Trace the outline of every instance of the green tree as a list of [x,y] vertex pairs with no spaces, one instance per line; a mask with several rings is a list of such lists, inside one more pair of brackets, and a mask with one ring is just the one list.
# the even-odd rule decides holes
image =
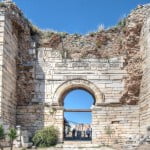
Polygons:
[[4,130],[2,125],[0,125],[0,149],[3,150],[3,147],[1,143],[2,141],[5,137]]
[[10,128],[8,134],[9,140],[10,138],[10,143],[11,149],[10,150],[14,149],[13,148],[13,143],[14,141],[17,137],[17,133],[15,128]]

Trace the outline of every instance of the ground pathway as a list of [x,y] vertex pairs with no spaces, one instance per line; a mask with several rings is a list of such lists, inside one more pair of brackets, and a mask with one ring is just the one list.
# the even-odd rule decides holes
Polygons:
[[[45,148],[31,149],[18,148],[20,149],[16,148],[13,149],[15,150],[116,150],[118,149],[107,148],[109,147],[104,147],[90,148],[85,148],[81,147],[83,148],[79,147],[71,147],[73,148],[68,147],[60,148],[53,147],[49,148]],[[3,149],[6,150],[10,150],[10,148],[5,148],[7,149]]]
[[[144,144],[138,147],[139,148],[128,147],[128,148],[126,147],[122,148],[118,145],[114,145],[113,147],[111,146],[108,147],[99,145],[93,144],[87,142],[80,144],[82,143],[78,143],[74,144],[69,141],[68,143],[68,141],[63,144],[59,144],[54,147],[44,148],[33,148],[29,149],[21,148],[13,148],[13,150],[150,150],[150,144]],[[10,148],[4,148],[4,150],[10,150]]]

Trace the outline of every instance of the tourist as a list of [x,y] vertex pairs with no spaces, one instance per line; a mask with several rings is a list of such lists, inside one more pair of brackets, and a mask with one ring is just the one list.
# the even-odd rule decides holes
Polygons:
[[86,134],[89,139],[90,137],[90,132],[91,132],[89,127],[88,129],[87,127]]
[[79,129],[77,132],[77,138],[80,139],[81,139],[81,131]]
[[75,139],[76,130],[77,129],[73,128],[72,133],[72,138]]

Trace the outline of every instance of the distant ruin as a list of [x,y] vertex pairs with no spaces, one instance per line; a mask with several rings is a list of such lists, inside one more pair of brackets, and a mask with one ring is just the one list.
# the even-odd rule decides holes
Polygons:
[[[105,143],[107,139],[105,128],[109,126],[116,132],[112,132],[111,142],[123,145],[129,140],[139,142],[141,137],[147,136],[147,130],[150,125],[150,5],[139,6],[134,10],[125,18],[120,21],[116,26],[109,29],[95,32],[84,35],[61,33],[40,30],[31,24],[24,16],[20,9],[14,4],[8,1],[0,4],[0,86],[0,108],[1,122],[5,125],[21,125],[22,130],[26,130],[34,134],[36,130],[40,129],[46,126],[53,125],[59,128],[60,135],[58,140],[63,143],[64,119],[64,111],[63,104],[64,96],[70,91],[74,89],[83,89],[91,93],[95,100],[95,104],[92,110],[92,143]],[[53,116],[49,111],[54,108]]]

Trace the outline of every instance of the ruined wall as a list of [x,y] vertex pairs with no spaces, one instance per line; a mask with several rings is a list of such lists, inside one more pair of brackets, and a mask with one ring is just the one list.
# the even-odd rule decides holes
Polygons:
[[[149,13],[150,5],[139,6],[115,27],[81,36],[76,34],[70,35],[66,33],[44,32],[32,26],[17,7],[17,6],[11,3],[6,3],[0,6],[0,67],[0,104],[1,116],[5,123],[21,125],[23,130],[27,130],[33,133],[39,129],[49,125],[54,125],[59,128],[60,134],[60,141],[63,140],[63,97],[70,90],[77,88],[82,88],[89,91],[95,98],[96,103],[92,110],[93,118],[92,126],[93,130],[93,142],[106,142],[105,127],[110,126],[115,131],[112,138],[113,142],[124,143],[130,136],[133,137],[141,133],[144,133],[149,123],[149,117],[150,110],[148,97],[149,91],[149,87],[148,83],[149,79],[149,46],[148,42],[149,32],[149,19],[143,28],[142,37],[141,32],[143,24]],[[115,140],[119,137],[119,141]]]
[[[120,97],[122,96],[122,92],[124,88],[124,77],[127,75],[125,70],[122,69],[124,61],[121,57],[116,57],[109,59],[73,59],[63,58],[59,50],[54,50],[50,48],[39,48],[38,51],[37,58],[35,62],[35,66],[34,70],[35,74],[35,92],[34,96],[31,101],[32,106],[18,106],[17,113],[17,119],[18,124],[22,125],[23,129],[27,129],[34,133],[38,129],[44,126],[54,124],[51,118],[50,110],[52,105],[57,105],[56,111],[59,112],[54,115],[55,121],[55,125],[59,128],[61,140],[63,136],[63,108],[60,113],[60,108],[63,107],[63,95],[68,93],[68,89],[80,88],[84,88],[85,82],[88,82],[86,86],[93,89],[93,94],[98,94],[96,90],[91,87],[90,82],[104,95],[103,99],[96,98],[96,104],[106,103],[104,104],[113,103],[120,103]],[[63,91],[59,91],[61,86],[62,86]],[[61,100],[58,98],[62,96]],[[66,82],[67,86],[64,86]]]
[[58,33],[50,32],[41,33],[40,40],[38,41],[39,47],[44,47],[51,48],[59,50],[62,54],[62,56],[66,55],[67,58],[74,59],[83,59],[96,58],[96,59],[117,57],[118,56],[122,56],[125,61],[123,68],[127,71],[128,75],[125,79],[125,85],[124,92],[120,101],[121,103],[126,104],[133,105],[137,104],[139,100],[140,86],[141,81],[142,77],[142,54],[140,50],[140,45],[139,43],[140,39],[141,29],[144,23],[145,18],[148,16],[148,11],[150,8],[149,4],[144,6],[139,6],[133,11],[125,18],[119,22],[116,26],[109,29],[102,29],[99,31],[90,33],[86,35],[79,35],[77,34],[71,35],[63,33]]
[[[3,57],[3,66],[2,73],[3,71],[2,82],[3,88],[2,95],[3,99],[2,100],[2,111],[4,118],[4,122],[5,120],[7,124],[12,124],[13,126],[16,122],[16,104],[17,106],[16,97],[16,77],[17,79],[16,70],[16,59],[18,47],[18,41],[14,33],[13,35],[13,30],[12,26],[10,26],[11,24],[7,18],[5,18],[4,38]],[[7,17],[7,16],[8,15],[4,16]]]
[[1,15],[0,20],[0,116],[2,116],[2,75],[3,61],[3,45],[4,41],[3,43],[4,39],[4,24],[5,26],[4,19],[5,19],[4,15],[4,11],[2,9],[0,12]]
[[[31,91],[32,86],[27,82],[31,83],[30,76],[33,72],[30,73],[30,69],[34,68],[32,67],[29,68],[27,64],[28,64],[29,60],[31,60],[32,56],[30,57],[28,49],[29,49],[30,45],[31,38],[30,37],[30,30],[28,22],[20,15],[22,15],[19,9],[15,5],[10,2],[6,3],[1,3],[0,7],[1,17],[1,35],[2,33],[1,41],[1,45],[2,49],[1,52],[2,57],[1,64],[2,69],[1,70],[1,103],[1,116],[3,120],[4,123],[8,125],[15,125],[17,124],[16,119],[16,114],[17,104],[21,105],[25,100],[22,103],[22,97],[24,97],[24,95],[31,95],[32,89]],[[28,90],[30,90],[30,92],[26,91],[21,91],[24,89],[23,86],[27,87],[28,85]],[[27,78],[23,77],[24,72],[28,72]],[[20,84],[22,85],[20,88]]]
[[7,12],[3,9],[1,9],[1,16],[0,18],[2,23],[1,26],[1,34],[3,34],[3,36],[1,38],[1,45],[2,49],[1,50],[2,58],[0,63],[1,63],[1,105],[1,117],[4,123],[4,124],[11,125],[15,125],[16,121],[16,104],[17,106],[16,97],[16,62],[17,48],[18,50],[17,44],[18,42],[16,37],[15,34],[12,34],[13,32],[12,26],[9,24],[11,24],[7,17]]
[[150,79],[150,47],[150,18],[148,18],[145,22],[145,26],[144,24],[141,36],[141,50],[143,53],[143,61],[144,59],[143,68],[143,75],[141,87],[140,100],[139,106],[140,112],[140,124],[141,134],[146,135],[147,135],[147,129],[150,125],[150,98],[149,100],[150,87],[149,83]]

